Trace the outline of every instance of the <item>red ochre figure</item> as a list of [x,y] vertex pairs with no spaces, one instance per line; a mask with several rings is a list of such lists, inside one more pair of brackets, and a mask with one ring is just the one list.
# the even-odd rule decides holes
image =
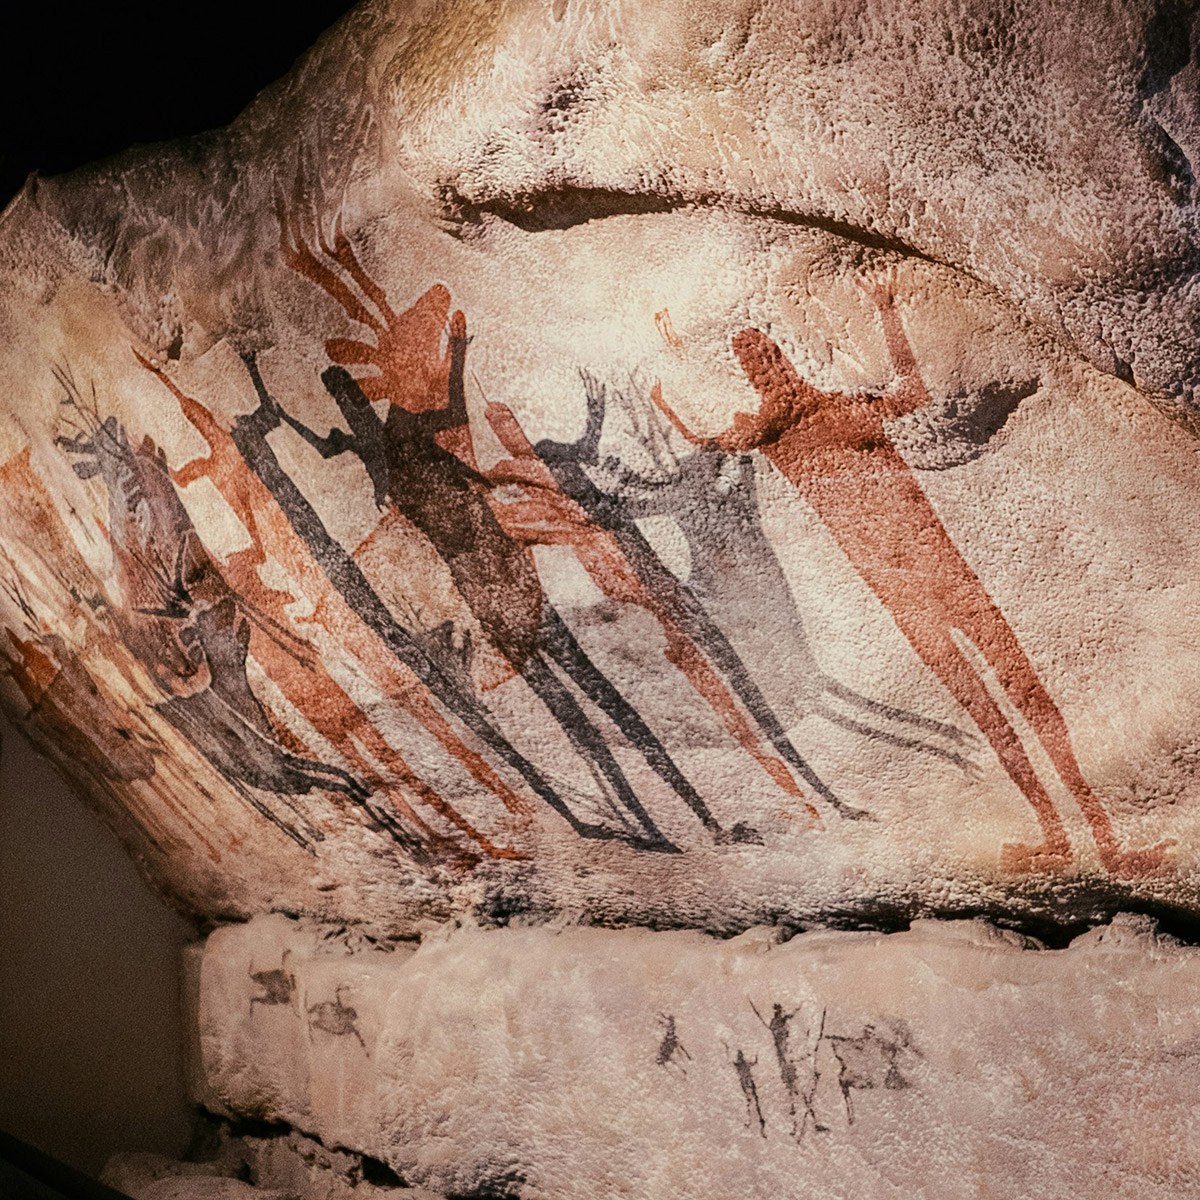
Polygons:
[[823,392],[803,380],[777,344],[757,329],[746,329],[733,336],[732,349],[763,402],[757,414],[738,413],[729,431],[707,440],[695,437],[656,394],[655,398],[674,425],[694,443],[734,452],[761,451],[774,463],[819,516],[866,583],[881,600],[914,649],[971,716],[1038,817],[1043,841],[1037,846],[1006,844],[1000,860],[1006,869],[1024,871],[1065,866],[1072,857],[1066,829],[1010,721],[989,692],[983,677],[954,639],[956,630],[987,660],[1010,702],[1030,725],[1089,824],[1104,867],[1119,876],[1136,877],[1162,872],[1171,840],[1143,850],[1122,850],[1105,809],[1081,774],[1063,718],[1002,613],[952,541],[911,470],[891,442],[883,425],[931,402],[894,305],[892,288],[880,285],[872,290],[899,383],[883,395]]
[[[209,453],[171,473],[174,482],[182,488],[205,476],[210,479],[252,536],[252,546],[232,554],[224,568],[238,594],[270,618],[277,629],[290,627],[287,607],[294,597],[266,587],[257,571],[273,554],[300,580],[303,592],[314,604],[313,619],[342,641],[380,686],[440,741],[476,780],[500,797],[508,811],[524,815],[526,806],[484,761],[454,734],[420,684],[372,645],[372,639],[329,587],[270,494],[245,465],[230,436],[202,405],[181,391],[166,374],[134,350],[136,360],[173,394],[184,414],[209,445]],[[527,856],[510,847],[493,843],[416,774],[311,653],[300,656],[253,628],[255,648],[271,678],[303,715],[374,787],[382,784],[356,741],[423,804],[440,814],[491,858],[520,859]],[[438,852],[450,845],[425,823],[396,789],[388,789],[389,799]]]

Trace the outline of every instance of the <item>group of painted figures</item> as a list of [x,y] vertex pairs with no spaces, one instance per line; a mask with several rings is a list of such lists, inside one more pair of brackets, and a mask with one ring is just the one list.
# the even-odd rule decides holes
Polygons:
[[[576,442],[529,441],[509,407],[488,401],[483,415],[508,457],[484,469],[474,451],[467,402],[469,332],[446,287],[433,285],[407,311],[396,313],[341,231],[307,237],[297,216],[280,210],[284,261],[332,297],[370,339],[329,338],[323,384],[345,424],[323,435],[304,424],[269,390],[253,352],[242,357],[258,406],[226,428],[161,369],[137,357],[175,398],[209,450],[176,470],[149,438],[137,445],[62,375],[72,428],[57,439],[79,476],[103,480],[119,598],[109,606],[118,636],[163,694],[156,709],[265,817],[308,849],[322,835],[293,799],[315,790],[342,797],[420,860],[449,861],[523,857],[507,836],[483,832],[413,768],[367,714],[366,694],[393,702],[517,820],[537,797],[583,838],[620,839],[642,850],[676,852],[615,755],[605,720],[719,843],[762,841],[752,822],[721,823],[646,719],[589,655],[545,592],[534,548],[568,546],[607,602],[639,608],[660,629],[667,659],[742,750],[794,806],[817,820],[819,805],[850,821],[869,815],[830,790],[787,731],[806,712],[873,739],[966,766],[973,734],[862,695],[821,670],[760,519],[755,477],[768,459],[812,508],[919,655],[969,715],[1037,814],[1041,844],[1004,847],[1005,866],[1029,870],[1066,864],[1071,852],[1064,825],[1011,723],[976,664],[981,658],[1041,743],[1089,823],[1106,869],[1131,876],[1163,869],[1166,846],[1124,851],[1074,758],[1066,725],[997,606],[954,545],[884,426],[929,401],[887,284],[871,287],[899,382],[883,395],[820,392],[803,380],[775,341],[754,328],[736,333],[731,348],[762,403],[720,436],[698,437],[665,401],[660,387],[621,389],[581,372],[586,427]],[[288,428],[327,460],[354,455],[369,479],[380,521],[364,545],[348,548],[335,538],[278,457],[270,436]],[[606,809],[579,800],[505,733],[487,698],[492,688],[519,676],[604,793]],[[178,492],[206,477],[248,531],[250,544],[218,562],[200,539]],[[601,451],[606,419],[615,407],[644,426],[657,468],[647,477]],[[251,661],[341,761],[324,763],[251,686]],[[662,562],[638,522],[649,516],[671,516],[691,551],[685,579]]]

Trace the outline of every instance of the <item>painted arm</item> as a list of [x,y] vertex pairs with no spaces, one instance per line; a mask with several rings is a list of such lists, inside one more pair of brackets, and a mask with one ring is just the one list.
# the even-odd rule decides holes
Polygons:
[[702,449],[711,449],[718,444],[720,438],[707,438],[694,434],[675,411],[665,400],[662,394],[661,381],[655,383],[650,394],[650,399],[663,414],[674,428],[691,444]]
[[209,446],[210,453],[187,463],[182,467],[171,471],[172,480],[180,487],[187,487],[211,472],[217,447],[228,440],[228,435],[216,422],[209,410],[181,391],[166,373],[143,356],[135,348],[131,348],[135,358],[142,367],[152,374],[169,390],[179,403],[185,416]]
[[589,373],[581,370],[580,374],[585,388],[587,410],[584,433],[575,442],[560,442],[549,439],[541,439],[533,451],[545,462],[597,464],[599,445],[606,409],[606,386]]
[[470,340],[467,333],[465,314],[457,309],[450,318],[447,352],[449,360],[449,372],[447,382],[447,402],[444,407],[428,409],[417,417],[423,429],[431,433],[469,427],[469,416],[465,393],[465,371],[466,353]]
[[583,377],[587,402],[587,415],[584,434],[577,444],[576,451],[579,460],[594,465],[598,462],[599,445],[606,413],[607,390],[604,385],[586,373]]
[[322,437],[281,407],[278,412],[281,420],[291,428],[325,459],[329,459],[348,451],[353,452],[357,450],[358,438],[353,434],[347,432],[338,427],[333,427],[328,435]]
[[541,460],[508,405],[497,402],[489,402],[485,410],[486,419],[503,447],[511,457],[497,464],[486,473],[494,485],[515,484],[527,487],[557,489],[553,474]]
[[[341,368],[370,368],[372,373],[359,375],[354,381],[369,402],[384,401],[412,417],[416,431],[429,437],[439,432],[450,433],[468,423],[463,380],[467,339],[465,318],[460,310],[451,315],[451,296],[444,284],[432,284],[409,309],[399,314],[389,304],[386,293],[361,264],[338,218],[330,241],[317,222],[315,251],[310,245],[303,199],[303,177],[297,174],[297,194],[290,212],[281,195],[277,196],[282,258],[291,268],[311,280],[340,305],[345,315],[368,331],[367,338],[331,337],[324,344],[331,362]],[[440,349],[449,316],[448,353]],[[447,404],[440,404],[448,389]]]
[[759,330],[748,328],[733,336],[732,347],[748,379],[763,400],[756,414],[738,413],[730,430],[713,440],[720,448],[732,453],[745,453],[776,441],[794,424],[817,410],[830,394],[821,392],[801,377],[778,344]]
[[879,310],[890,357],[899,377],[898,384],[880,399],[879,405],[885,416],[896,419],[931,403],[931,398],[922,380],[914,353],[905,333],[896,308],[892,288],[880,284],[872,291],[872,298]]

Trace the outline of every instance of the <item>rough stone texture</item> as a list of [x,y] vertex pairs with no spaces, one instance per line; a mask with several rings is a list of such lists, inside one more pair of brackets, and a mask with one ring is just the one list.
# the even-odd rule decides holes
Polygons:
[[[27,186],[0,219],[0,701],[91,794],[158,885],[209,921],[285,912],[219,931],[189,955],[194,1095],[217,1114],[284,1122],[328,1150],[263,1150],[263,1185],[310,1192],[348,1179],[342,1147],[453,1197],[1180,1196],[1194,1194],[1198,955],[1130,917],[1053,951],[979,924],[916,924],[909,933],[706,936],[768,925],[899,924],[923,913],[1086,924],[1125,908],[1198,916],[1200,342],[1195,5],[1153,0],[1101,4],[726,0],[381,0],[358,8],[227,130]],[[574,928],[575,923],[690,928],[690,933]],[[189,1186],[235,1189],[245,1181],[210,1172]],[[141,1181],[168,1194],[184,1176]]]
[[1124,916],[1077,939],[1067,950],[1049,950],[983,922],[920,922],[903,934],[809,932],[781,944],[771,930],[754,930],[727,941],[687,932],[464,928],[427,937],[415,953],[352,952],[318,929],[273,916],[214,933],[202,954],[199,1015],[203,1104],[279,1121],[385,1160],[406,1180],[457,1195],[513,1195],[551,1200],[624,1195],[646,1200],[762,1197],[1156,1197],[1194,1195],[1199,1175],[1194,1098],[1200,1086],[1199,951],[1162,936],[1144,917]]
[[392,1175],[386,1166],[346,1150],[331,1150],[315,1140],[293,1131],[246,1132],[244,1128],[218,1126],[213,1129],[213,1143],[191,1161],[178,1161],[147,1153],[123,1153],[112,1156],[101,1177],[103,1182],[137,1200],[287,1200],[443,1200],[424,1188],[410,1186]]
[[1089,920],[1136,903],[1195,910],[1200,521],[1191,398],[1196,379],[1195,75],[1189,10],[1173,4],[962,6],[934,2],[822,4],[429,1],[362,6],[227,131],[28,186],[0,218],[0,698],[86,788],[152,876],[185,906],[218,920],[278,908],[404,935],[453,912],[585,911],[598,919],[735,930],[763,921],[989,911]]
[[208,1169],[202,1164],[179,1162],[156,1155],[131,1153],[114,1155],[101,1175],[102,1182],[135,1200],[301,1200],[299,1193],[272,1188],[262,1188]]

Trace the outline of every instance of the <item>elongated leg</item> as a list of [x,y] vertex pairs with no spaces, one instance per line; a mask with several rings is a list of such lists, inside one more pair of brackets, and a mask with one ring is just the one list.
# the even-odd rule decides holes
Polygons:
[[[489,857],[513,859],[525,857],[510,847],[495,845],[414,772],[402,755],[392,747],[339,685],[325,673],[303,665],[289,652],[262,655],[272,678],[295,707],[373,786],[383,783],[359,749],[359,742],[408,791],[477,844]],[[370,792],[360,802],[365,811],[411,854],[422,841],[408,833],[394,815],[381,807]],[[394,789],[388,789],[388,801],[443,854],[448,848],[461,857],[462,849],[430,828],[413,809],[404,796]],[[270,643],[262,648],[271,651]]]
[[542,647],[567,673],[587,696],[618,726],[624,736],[643,756],[651,767],[690,807],[706,828],[719,834],[721,828],[704,802],[670,757],[659,740],[632,706],[593,663],[571,633],[559,614],[548,606],[543,619]]
[[1010,722],[988,691],[984,681],[953,640],[948,629],[939,637],[925,637],[902,626],[920,656],[934,671],[972,718],[994,750],[1002,765],[1032,807],[1041,827],[1044,842],[1036,847],[1014,844],[1003,846],[1002,865],[1012,870],[1029,870],[1067,865],[1071,857],[1069,840],[1063,823]]
[[[645,838],[634,839],[634,844],[642,848],[679,853],[678,849],[658,829],[636,796],[599,731],[594,727],[568,688],[559,680],[546,662],[535,654],[525,664],[522,675],[549,710],[580,755],[599,769],[626,809],[638,822],[646,834]],[[560,800],[558,810],[577,832],[586,837],[612,838],[622,836],[603,827],[582,823]]]
[[[819,821],[819,813],[805,798],[783,762],[770,753],[739,707],[737,699],[697,644],[685,613],[680,612],[645,580],[626,559],[616,539],[611,549],[594,542],[579,544],[577,549],[585,566],[602,591],[613,599],[640,605],[656,618],[667,640],[666,657],[683,675],[719,718],[734,739],[768,774],[782,791],[802,801],[815,823]],[[787,761],[799,764],[797,770],[824,799],[833,795],[788,744],[792,757]],[[755,837],[752,831],[743,827],[748,839]],[[780,738],[788,741],[777,722]]]
[[811,705],[811,711],[829,722],[873,740],[906,749],[910,749],[945,759],[965,771],[971,770],[974,764],[960,753],[920,738],[903,735],[863,723],[818,700]]
[[[797,750],[734,648],[697,599],[671,577],[667,585],[678,604],[672,606],[686,637],[709,658],[725,677],[730,687],[780,756],[812,790],[845,819],[864,819],[870,816],[866,811],[846,804],[829,788]],[[646,578],[646,585],[652,594],[658,595],[651,578]],[[690,659],[693,655],[678,645],[675,649]],[[646,564],[638,563],[639,570]]]
[[234,780],[227,778],[234,788],[251,807],[309,854],[316,855],[316,849],[313,843],[324,840],[324,834],[305,823],[293,806],[287,805],[302,825],[303,831],[282,818],[260,799],[247,787]]
[[[383,603],[347,550],[328,533],[315,509],[280,464],[266,436],[281,424],[279,405],[268,392],[252,353],[242,357],[261,404],[254,412],[238,417],[229,433],[243,459],[275,499],[293,529],[351,611],[367,627],[403,666],[412,672],[446,708],[489,749],[519,773],[532,790],[558,812],[567,808],[543,775],[496,729],[482,704],[455,684],[427,655],[409,631],[401,626]],[[433,705],[427,705],[431,722],[434,718]]]
[[1011,630],[997,610],[996,618],[971,639],[993,666],[1002,685],[1014,704],[1033,728],[1060,776],[1087,820],[1104,866],[1118,876],[1135,877],[1157,873],[1163,868],[1166,852],[1175,842],[1171,840],[1140,850],[1123,850],[1118,841],[1109,816],[1085,779],[1076,759],[1066,723]]
[[973,739],[967,732],[950,723],[937,720],[912,711],[888,705],[870,698],[850,688],[824,673],[817,673],[816,682],[824,692],[858,709],[897,723],[907,724],[960,745],[969,745]]

